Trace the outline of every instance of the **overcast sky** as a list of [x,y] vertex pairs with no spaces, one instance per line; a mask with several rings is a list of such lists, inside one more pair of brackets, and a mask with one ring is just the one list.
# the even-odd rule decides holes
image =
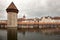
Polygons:
[[16,6],[17,7],[19,11],[18,16],[18,18],[20,18],[24,15],[26,15],[27,18],[42,17],[43,16],[60,16],[60,0],[0,0],[0,19],[7,19],[7,14],[6,9],[12,1],[13,1]]

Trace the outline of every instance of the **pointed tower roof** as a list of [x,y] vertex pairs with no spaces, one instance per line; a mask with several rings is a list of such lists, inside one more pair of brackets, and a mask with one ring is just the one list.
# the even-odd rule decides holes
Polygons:
[[12,2],[8,7],[6,10],[8,12],[14,12],[18,13],[18,10],[14,3]]
[[12,2],[8,7],[7,9],[17,9],[14,3]]

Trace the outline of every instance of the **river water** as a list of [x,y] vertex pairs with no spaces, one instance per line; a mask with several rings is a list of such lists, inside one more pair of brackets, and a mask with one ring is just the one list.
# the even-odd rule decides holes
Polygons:
[[[60,35],[53,35],[55,34],[51,35],[52,34],[48,35],[44,34],[45,33],[37,32],[31,32],[25,31],[27,32],[18,32],[17,35],[17,39],[20,40],[60,40]],[[5,30],[0,30],[0,40],[7,40],[7,31]]]

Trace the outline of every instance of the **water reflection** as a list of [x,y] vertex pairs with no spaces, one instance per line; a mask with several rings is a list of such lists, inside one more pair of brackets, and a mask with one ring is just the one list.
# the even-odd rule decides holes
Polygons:
[[23,35],[25,35],[25,32],[22,32]]
[[0,30],[0,40],[7,40],[7,31],[5,30]]
[[[60,35],[51,35],[51,34],[49,34],[47,35],[40,32],[29,32],[27,31],[27,32],[25,32],[25,34],[22,34],[20,32],[18,32],[18,40],[60,40]],[[22,33],[23,33],[23,32]]]
[[[44,33],[40,31],[35,31],[37,30],[33,31],[17,31],[17,34],[18,38],[17,36],[18,40],[60,40],[60,32],[54,33],[52,33],[48,34],[50,33]],[[0,40],[7,40],[7,31],[5,30],[0,30]]]

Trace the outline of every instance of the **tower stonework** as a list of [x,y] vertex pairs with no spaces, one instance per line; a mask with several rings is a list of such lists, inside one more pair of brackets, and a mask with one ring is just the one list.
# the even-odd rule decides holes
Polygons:
[[6,10],[8,14],[7,13],[8,18],[7,16],[8,20],[7,29],[7,38],[8,36],[7,40],[17,40],[17,16],[18,10],[14,4],[13,1]]

